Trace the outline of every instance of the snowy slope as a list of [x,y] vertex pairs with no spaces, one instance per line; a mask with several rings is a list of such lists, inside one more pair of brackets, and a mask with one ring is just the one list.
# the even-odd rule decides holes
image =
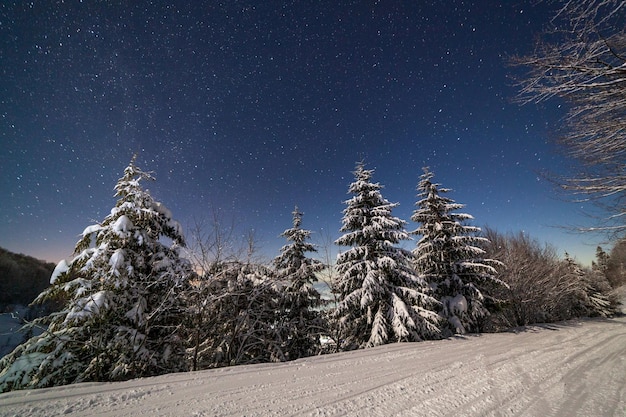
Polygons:
[[0,316],[0,357],[1,357],[9,353],[20,343],[24,340],[24,335],[19,332],[21,325],[18,319],[17,319],[10,313],[2,313]]
[[[23,323],[22,318],[29,317],[29,308],[23,306],[17,305],[12,308],[10,313],[0,313],[0,357],[1,357],[11,352],[14,348],[25,340],[27,333],[22,327]],[[32,332],[33,335],[40,334],[41,330],[35,329]]]
[[393,416],[626,416],[626,317],[616,319],[580,321],[526,329],[522,332],[485,335],[433,342],[393,344],[370,349],[304,359],[288,363],[232,367],[192,373],[174,374],[119,383],[92,383],[38,390],[10,392],[0,395],[0,416],[255,416],[303,415],[308,416]]

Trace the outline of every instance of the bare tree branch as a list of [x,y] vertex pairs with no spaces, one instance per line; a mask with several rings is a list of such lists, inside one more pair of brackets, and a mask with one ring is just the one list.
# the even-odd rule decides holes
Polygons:
[[577,1],[566,1],[553,20],[554,29],[543,33],[532,55],[512,58],[512,65],[525,67],[529,71],[519,80],[520,92],[518,99],[520,103],[538,103],[553,99],[563,99],[569,106],[569,112],[560,131],[561,137],[558,143],[565,154],[579,162],[578,172],[559,179],[562,189],[577,195],[583,195],[591,201],[597,201],[609,213],[602,224],[593,230],[626,231],[622,216],[626,211],[625,197],[626,185],[626,34],[623,23],[626,19],[626,7],[621,0],[581,0]]

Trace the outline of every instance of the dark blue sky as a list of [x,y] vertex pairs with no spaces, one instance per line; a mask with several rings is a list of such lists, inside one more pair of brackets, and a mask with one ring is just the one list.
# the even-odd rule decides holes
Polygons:
[[240,224],[240,230],[254,229],[266,255],[273,258],[282,242],[277,236],[291,224],[291,212],[296,203],[304,213],[303,226],[319,234],[322,229],[337,237],[354,163],[363,158],[384,186],[384,197],[401,204],[394,214],[408,220],[414,208],[416,188],[422,166],[429,165],[437,181],[454,190],[449,196],[466,207],[478,226],[489,225],[503,231],[526,231],[532,236],[551,243],[587,262],[595,249],[597,238],[570,234],[556,226],[582,223],[578,205],[562,201],[538,174],[542,169],[561,170],[568,163],[556,155],[547,139],[564,113],[557,102],[522,107],[512,102],[517,91],[510,77],[520,70],[506,66],[508,55],[532,51],[535,35],[551,20],[554,3],[533,1],[381,1],[138,2],[94,1],[37,2],[7,1],[0,3],[0,171],[0,247],[54,261],[70,256],[78,236],[86,226],[104,218],[114,204],[113,187],[135,151],[141,168],[154,171],[157,181],[148,187],[185,227],[217,208]]

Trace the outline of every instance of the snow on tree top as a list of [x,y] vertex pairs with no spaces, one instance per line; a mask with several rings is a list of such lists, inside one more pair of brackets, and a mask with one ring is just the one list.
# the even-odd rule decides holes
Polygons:
[[102,230],[103,227],[101,225],[97,224],[95,225],[91,225],[85,228],[81,235],[84,237],[90,235],[99,231]]
[[[65,323],[71,322],[75,319],[81,319],[96,314],[101,314],[102,309],[107,307],[107,291],[101,290],[91,295],[87,298],[87,302],[80,308],[76,308],[68,312],[68,313],[65,319]],[[80,306],[80,303],[77,304]]]
[[112,226],[112,230],[120,237],[127,237],[129,230],[133,228],[133,222],[125,215],[121,215],[115,222]]
[[119,249],[115,250],[111,257],[109,261],[109,265],[111,266],[111,271],[115,276],[119,276],[120,274],[119,269],[123,266],[124,262],[125,253],[124,249]]
[[154,210],[165,217],[169,219],[173,217],[171,210],[170,210],[163,204],[159,202],[154,202],[153,207]]
[[50,284],[54,284],[60,275],[68,271],[69,267],[66,261],[63,259],[58,263],[53,271],[53,272],[50,279]]

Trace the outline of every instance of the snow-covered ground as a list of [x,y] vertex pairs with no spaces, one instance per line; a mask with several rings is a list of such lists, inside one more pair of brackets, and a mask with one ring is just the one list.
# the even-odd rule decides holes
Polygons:
[[626,416],[626,317],[616,319],[575,321],[553,325],[531,327],[519,332],[470,336],[443,341],[386,345],[376,348],[310,358],[287,363],[232,367],[191,373],[173,374],[118,383],[88,383],[49,389],[19,391],[0,394],[0,416],[281,416],[294,415],[317,416],[583,416]]

